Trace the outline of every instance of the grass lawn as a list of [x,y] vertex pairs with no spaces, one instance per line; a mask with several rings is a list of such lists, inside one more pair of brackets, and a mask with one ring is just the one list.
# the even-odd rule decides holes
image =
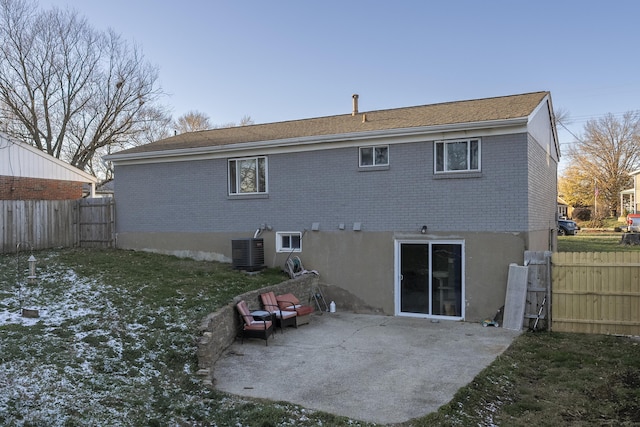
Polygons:
[[[0,255],[0,426],[85,426],[364,426],[368,424],[282,402],[269,402],[231,396],[203,386],[196,376],[196,331],[202,317],[230,301],[232,296],[287,279],[277,268],[252,276],[233,271],[229,265],[180,259],[163,255],[117,250],[62,250],[36,252],[38,283],[26,285],[26,256]],[[524,333],[469,385],[459,390],[453,401],[424,418],[403,424],[407,426],[572,425],[637,425],[640,421],[640,342],[622,337],[545,333]],[[39,308],[40,319],[21,318],[20,307]]]
[[558,236],[558,252],[636,252],[640,251],[640,246],[634,245],[621,245],[620,243],[623,233],[605,232],[588,232],[580,231],[577,235],[571,236]]
[[406,425],[421,426],[634,426],[640,425],[640,341],[624,337],[578,334],[529,332],[522,335],[501,355],[475,378],[471,384],[460,389],[451,402],[440,408],[438,412]]
[[[206,314],[231,301],[233,296],[288,279],[277,269],[250,276],[233,270],[228,264],[194,261],[150,253],[110,250],[64,250],[36,252],[38,284],[25,285],[28,253],[20,259],[14,255],[0,255],[0,426],[173,426],[366,425],[328,414],[311,411],[285,402],[267,403],[230,396],[203,386],[197,376],[196,335],[200,321]],[[20,316],[20,306],[40,309],[40,319],[27,319]]]

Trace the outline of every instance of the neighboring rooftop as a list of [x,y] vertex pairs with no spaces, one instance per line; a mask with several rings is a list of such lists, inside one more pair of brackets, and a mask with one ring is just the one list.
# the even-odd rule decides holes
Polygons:
[[23,142],[18,141],[10,137],[5,132],[0,132],[0,176],[4,176],[45,179],[86,183],[93,185],[97,182],[97,178],[88,173],[33,146]]
[[327,135],[335,135],[373,131],[423,127],[515,119],[528,117],[550,92],[543,91],[523,94],[472,100],[458,101],[427,105],[372,111],[361,111],[340,115],[263,124],[233,127],[185,133],[144,145],[119,152],[114,155],[159,152],[169,150],[199,148],[250,142],[269,141]]

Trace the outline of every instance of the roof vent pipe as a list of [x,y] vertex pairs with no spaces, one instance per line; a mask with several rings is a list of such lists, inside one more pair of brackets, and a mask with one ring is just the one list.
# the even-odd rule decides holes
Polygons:
[[358,101],[359,95],[357,94],[353,94],[352,97],[353,101],[353,105],[352,116],[355,116],[357,113],[358,115]]

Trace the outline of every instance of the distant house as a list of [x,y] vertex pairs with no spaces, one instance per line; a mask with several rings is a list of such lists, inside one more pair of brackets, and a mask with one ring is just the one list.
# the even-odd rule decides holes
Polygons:
[[640,213],[640,205],[639,201],[640,193],[640,170],[638,170],[630,173],[633,179],[633,187],[625,190],[620,193],[620,203],[622,208],[622,212],[626,211],[629,213]]
[[569,212],[570,208],[566,201],[565,202],[562,198],[558,197],[557,202],[558,216],[561,218],[570,218],[570,214]]
[[81,198],[83,193],[83,184],[88,183],[91,193],[93,193],[97,179],[91,175],[72,166],[30,145],[13,140],[5,134],[0,133],[0,200],[64,200]]
[[186,133],[107,156],[115,164],[117,213],[117,241],[120,248],[143,250],[231,262],[232,240],[257,236],[263,239],[265,265],[282,267],[290,255],[300,256],[306,268],[318,270],[323,283],[337,287],[360,306],[389,315],[478,321],[493,315],[504,303],[509,263],[522,263],[525,250],[550,250],[555,244],[557,205],[557,169],[559,150],[550,92],[532,93],[375,111],[359,111],[355,94],[351,114]]

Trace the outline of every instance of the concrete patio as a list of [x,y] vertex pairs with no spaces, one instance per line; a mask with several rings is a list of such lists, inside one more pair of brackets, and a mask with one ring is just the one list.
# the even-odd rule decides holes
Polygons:
[[400,423],[436,411],[440,406],[450,401],[457,390],[468,383],[510,345],[520,332],[492,327],[484,327],[480,324],[450,321],[433,322],[428,319],[359,314],[340,312],[332,313],[314,314],[310,324],[286,329],[283,335],[279,329],[266,347],[263,339],[247,339],[242,345],[239,339],[229,347],[215,364],[213,376],[215,388],[237,395],[291,402],[312,409],[320,410],[354,419],[382,424]]

